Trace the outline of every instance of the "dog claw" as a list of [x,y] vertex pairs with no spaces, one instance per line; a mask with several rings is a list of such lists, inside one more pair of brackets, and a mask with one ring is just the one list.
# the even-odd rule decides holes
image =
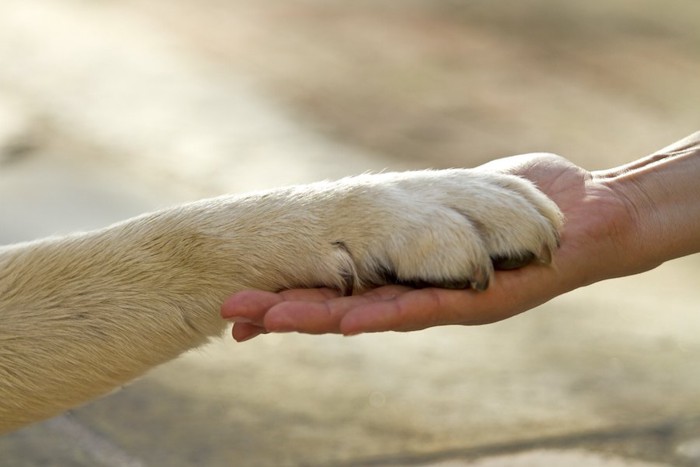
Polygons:
[[474,277],[469,280],[469,284],[471,288],[477,291],[484,291],[488,288],[490,280],[490,274],[489,270],[483,269],[478,269],[476,272]]
[[538,261],[543,264],[547,265],[551,264],[552,260],[552,251],[549,247],[545,246],[542,250],[538,256]]

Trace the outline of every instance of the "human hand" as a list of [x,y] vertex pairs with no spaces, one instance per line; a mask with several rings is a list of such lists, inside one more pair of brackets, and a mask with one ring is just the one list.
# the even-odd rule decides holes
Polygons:
[[559,206],[566,219],[561,238],[561,246],[554,254],[550,265],[532,264],[520,269],[496,272],[488,289],[482,292],[471,290],[450,290],[434,288],[415,289],[399,286],[383,286],[354,296],[341,296],[339,292],[329,289],[296,289],[275,293],[260,291],[243,291],[232,296],[222,306],[221,314],[225,319],[234,320],[233,337],[240,342],[266,332],[342,333],[346,335],[383,331],[411,331],[439,325],[455,324],[470,325],[491,323],[510,317],[539,305],[560,294],[605,278],[628,274],[635,267],[625,245],[634,221],[627,200],[613,189],[608,182],[613,172],[591,173],[558,156],[547,154],[529,154],[496,160],[478,168],[518,175],[532,181]]

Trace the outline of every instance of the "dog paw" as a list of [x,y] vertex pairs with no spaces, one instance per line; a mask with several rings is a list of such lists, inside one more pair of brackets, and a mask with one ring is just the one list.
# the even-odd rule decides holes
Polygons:
[[331,243],[335,249],[335,254],[345,258],[340,261],[342,280],[347,293],[385,284],[402,284],[419,287],[468,288],[485,291],[495,269],[510,269],[520,267],[535,261],[548,264],[559,241],[559,231],[563,223],[563,217],[555,203],[537,189],[531,182],[515,176],[469,169],[453,169],[371,175],[340,181],[343,198],[335,203]]

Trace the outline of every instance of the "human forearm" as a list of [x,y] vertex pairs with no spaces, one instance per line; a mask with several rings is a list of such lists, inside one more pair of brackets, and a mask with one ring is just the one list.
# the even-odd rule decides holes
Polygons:
[[637,162],[602,173],[603,183],[623,197],[629,206],[633,227],[627,230],[626,248],[631,258],[629,274],[650,269],[668,260],[695,253],[700,251],[700,131]]

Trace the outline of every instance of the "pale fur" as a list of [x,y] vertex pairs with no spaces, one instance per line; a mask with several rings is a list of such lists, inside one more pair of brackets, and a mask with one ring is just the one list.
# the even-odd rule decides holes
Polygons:
[[51,416],[103,394],[223,332],[226,323],[219,316],[220,305],[231,293],[248,288],[275,290],[298,286],[326,286],[358,290],[383,281],[388,270],[399,280],[419,280],[435,284],[465,282],[485,286],[492,271],[490,256],[508,256],[530,251],[546,259],[557,243],[562,219],[556,205],[526,181],[516,177],[473,170],[452,170],[378,174],[256,193],[205,200],[134,218],[101,230],[0,248],[0,433]]

